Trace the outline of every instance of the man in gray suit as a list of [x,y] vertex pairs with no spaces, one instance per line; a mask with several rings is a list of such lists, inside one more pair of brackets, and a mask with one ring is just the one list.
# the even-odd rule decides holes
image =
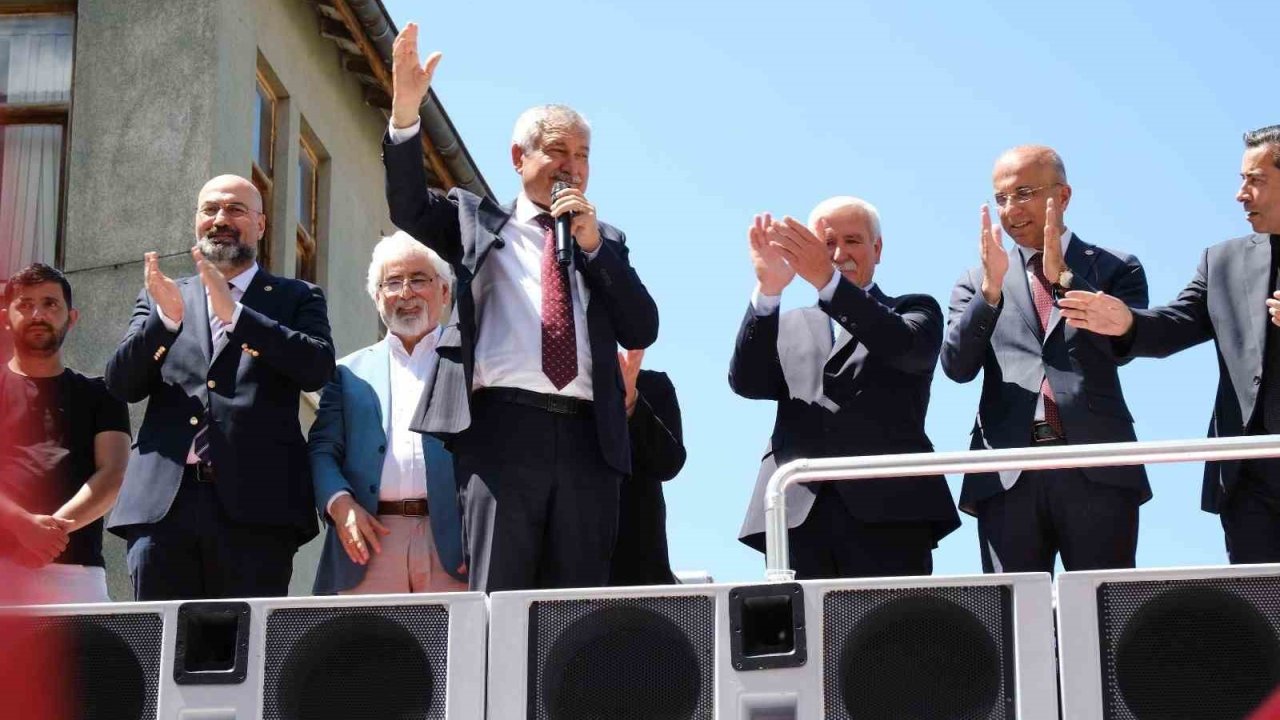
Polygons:
[[[970,382],[983,370],[983,388],[970,448],[977,449],[1131,441],[1136,439],[1116,370],[1121,361],[1106,340],[1063,324],[1053,298],[1068,289],[1103,290],[1131,306],[1147,306],[1146,275],[1136,257],[1088,244],[1066,227],[1061,218],[1073,195],[1060,156],[1048,146],[1020,146],[999,156],[993,172],[994,197],[1001,224],[1017,243],[1010,251],[1004,248],[999,227],[992,226],[987,206],[983,205],[980,244],[981,266],[965,272],[952,293],[948,326],[941,353],[943,371],[956,382]],[[1134,567],[1138,530],[1138,506],[1151,496],[1144,468],[1140,466],[968,474],[963,480],[960,508],[977,516],[984,572],[1053,571],[1058,553],[1066,570]]]
[[[1242,182],[1237,196],[1255,233],[1216,244],[1203,252],[1195,277],[1169,306],[1132,312],[1123,302],[1107,294],[1070,292],[1061,302],[1068,325],[1113,337],[1117,353],[1130,356],[1162,357],[1213,339],[1221,372],[1209,433],[1210,438],[1280,433],[1280,295],[1276,270],[1280,255],[1280,124],[1246,133],[1241,173]],[[1280,461],[1273,459],[1242,461],[1211,461],[1206,463],[1201,508],[1220,515],[1231,563],[1280,562]]]

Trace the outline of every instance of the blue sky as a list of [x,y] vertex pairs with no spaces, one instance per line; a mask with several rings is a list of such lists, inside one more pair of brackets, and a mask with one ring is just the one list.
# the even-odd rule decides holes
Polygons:
[[[978,209],[991,193],[990,166],[1003,148],[1028,142],[1050,144],[1063,155],[1074,194],[1065,221],[1088,242],[1135,253],[1146,265],[1153,304],[1167,302],[1190,280],[1203,247],[1250,231],[1235,200],[1244,130],[1280,122],[1275,92],[1277,4],[1237,2],[1172,4],[1127,2],[1034,3],[1022,2],[653,2],[455,3],[383,0],[398,25],[419,22],[421,50],[445,52],[433,85],[491,187],[504,203],[520,190],[509,156],[510,127],[521,110],[547,101],[571,104],[594,124],[589,195],[603,219],[627,231],[633,263],[661,308],[661,334],[645,365],[669,373],[679,392],[690,459],[681,475],[666,486],[672,559],[676,569],[709,569],[719,581],[763,578],[763,557],[735,540],[774,416],[774,404],[737,398],[727,387],[727,365],[754,280],[746,251],[746,229],[756,211],[805,218],[814,204],[834,194],[855,194],[879,206],[885,250],[875,278],[887,293],[929,292],[944,306],[961,271],[977,263]],[[1163,360],[1139,360],[1122,369],[1122,382],[1141,440],[1200,438],[1207,428],[1218,371],[1211,344]],[[1199,511],[1201,464],[1151,466],[1154,497],[1142,510],[1138,562],[1143,567],[1225,563],[1218,517]],[[926,429],[938,450],[966,450],[981,381],[957,386],[937,371]],[[936,574],[980,573],[974,520],[966,515],[964,526],[943,541],[935,555]],[[815,302],[814,290],[798,278],[784,296],[784,309]]]

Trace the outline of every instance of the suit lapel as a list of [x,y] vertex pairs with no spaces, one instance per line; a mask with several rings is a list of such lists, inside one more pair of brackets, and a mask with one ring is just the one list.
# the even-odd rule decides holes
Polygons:
[[384,431],[384,438],[390,438],[390,407],[391,399],[390,376],[390,353],[388,343],[384,341],[371,346],[369,351],[370,371],[368,379],[376,394],[378,403],[379,421]]
[[[257,271],[239,302],[246,308],[252,308],[269,316],[273,316],[274,303],[272,301],[275,283],[275,279],[260,267]],[[232,343],[227,341],[212,359],[215,363]],[[205,325],[208,329],[209,323],[206,313]]]
[[464,255],[464,263],[473,274],[478,271],[489,251],[495,247],[501,248],[505,243],[501,240],[500,235],[503,228],[511,219],[515,206],[514,202],[505,208],[497,204],[486,196],[481,199],[476,211],[476,219],[478,224],[485,232],[477,233],[474,255],[469,253]]
[[1267,313],[1259,311],[1265,307],[1264,302],[1272,293],[1270,273],[1271,264],[1269,236],[1265,234],[1254,234],[1246,245],[1246,251],[1241,259],[1244,264],[1242,275],[1245,285],[1240,293],[1233,294],[1237,316],[1245,318],[1258,317],[1258,321],[1244,323],[1245,341],[1245,357],[1262,359],[1267,325]]
[[1039,317],[1032,302],[1031,291],[1027,276],[1026,260],[1020,247],[1016,246],[1009,253],[1009,267],[1004,284],[1004,289],[1005,302],[1013,304],[1028,326],[1038,338],[1043,339],[1044,334],[1040,324]]
[[206,363],[209,364],[212,356],[212,342],[206,298],[203,284],[198,276],[193,276],[185,279],[181,291],[185,308],[186,320],[184,330],[194,337]]
[[[1076,276],[1083,278],[1091,277],[1098,256],[1094,247],[1081,240],[1078,235],[1072,233],[1071,239],[1066,249],[1064,260],[1066,267]],[[1061,315],[1056,302],[1050,312],[1049,324],[1045,334],[1046,338],[1052,335],[1060,323]]]

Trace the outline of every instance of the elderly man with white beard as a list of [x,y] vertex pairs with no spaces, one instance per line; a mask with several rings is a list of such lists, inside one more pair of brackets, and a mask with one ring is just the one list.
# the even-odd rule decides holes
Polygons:
[[340,359],[334,378],[325,388],[309,440],[316,502],[329,527],[313,590],[318,594],[439,592],[468,589],[453,459],[436,438],[412,432],[409,425],[425,384],[435,371],[440,319],[451,303],[452,273],[449,265],[430,249],[402,231],[381,240],[374,248],[367,289],[388,332],[383,340]]

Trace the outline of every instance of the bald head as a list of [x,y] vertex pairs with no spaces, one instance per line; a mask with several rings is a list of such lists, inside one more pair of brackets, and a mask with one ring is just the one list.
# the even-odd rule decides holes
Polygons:
[[1055,182],[1068,183],[1064,164],[1059,154],[1053,149],[1047,146],[1030,144],[1017,146],[1004,151],[997,159],[995,168],[999,168],[1003,165],[1036,166],[1042,167],[1053,173]]
[[255,259],[258,243],[265,233],[266,223],[261,194],[252,182],[240,176],[227,174],[215,177],[207,182],[200,190],[195,217],[195,229],[196,243],[202,253],[225,273],[232,275],[250,266]]
[[1045,226],[1048,216],[1047,206],[1050,199],[1054,201],[1058,229],[1065,227],[1063,221],[1072,193],[1061,157],[1051,148],[1041,145],[1022,145],[1007,150],[996,160],[992,177],[994,198],[1003,228],[1014,241],[1026,248],[1037,250],[1043,247]]
[[201,188],[198,199],[203,200],[207,194],[215,193],[217,194],[236,195],[251,211],[262,212],[262,198],[258,189],[250,180],[234,174],[224,174],[211,179]]

